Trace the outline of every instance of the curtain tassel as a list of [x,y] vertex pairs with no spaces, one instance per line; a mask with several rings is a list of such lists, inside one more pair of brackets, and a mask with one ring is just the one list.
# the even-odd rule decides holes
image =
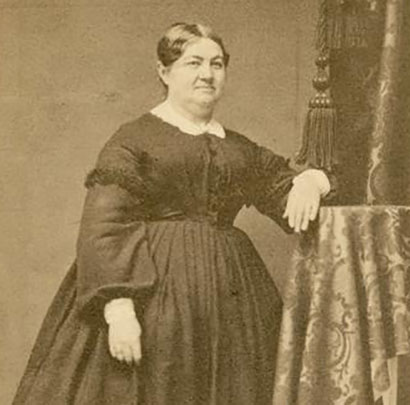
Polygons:
[[307,164],[312,167],[325,169],[330,171],[335,164],[334,157],[334,147],[337,117],[333,102],[331,98],[327,93],[329,86],[329,78],[326,72],[326,68],[329,63],[329,59],[327,55],[321,55],[316,60],[316,64],[318,68],[318,72],[312,82],[317,94],[309,101],[309,108],[304,128],[302,146],[296,158],[296,164]]

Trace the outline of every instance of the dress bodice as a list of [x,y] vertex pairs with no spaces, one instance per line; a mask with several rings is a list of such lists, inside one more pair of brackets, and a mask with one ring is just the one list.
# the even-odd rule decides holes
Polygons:
[[107,143],[100,155],[96,167],[88,176],[87,185],[115,183],[126,189],[132,194],[136,201],[134,213],[138,213],[144,220],[154,220],[179,217],[202,218],[218,224],[232,224],[235,217],[243,205],[253,204],[262,209],[268,202],[270,213],[276,212],[279,199],[289,191],[294,173],[286,160],[265,148],[259,146],[240,134],[227,130],[225,139],[206,133],[194,136],[184,132],[151,114],[146,114],[139,119],[122,127]]

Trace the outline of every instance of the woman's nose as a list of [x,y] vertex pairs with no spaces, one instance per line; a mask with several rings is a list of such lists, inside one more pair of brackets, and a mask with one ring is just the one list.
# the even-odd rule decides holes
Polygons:
[[199,72],[199,76],[203,79],[212,79],[213,77],[213,71],[211,65],[207,63],[203,63],[200,68]]

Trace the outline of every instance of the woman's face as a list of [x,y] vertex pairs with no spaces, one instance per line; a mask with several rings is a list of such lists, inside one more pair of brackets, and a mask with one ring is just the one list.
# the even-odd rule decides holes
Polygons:
[[165,67],[159,64],[159,74],[161,78],[168,87],[168,99],[177,106],[192,113],[198,106],[212,111],[216,103],[222,95],[226,77],[226,69],[222,49],[217,43],[208,38],[199,38],[186,46],[182,55],[171,66]]

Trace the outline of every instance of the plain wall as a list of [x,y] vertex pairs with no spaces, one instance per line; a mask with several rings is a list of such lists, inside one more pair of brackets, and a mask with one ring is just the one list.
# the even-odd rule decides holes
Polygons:
[[[300,145],[303,116],[308,98],[312,95],[310,81],[314,71],[314,55],[313,40],[316,15],[316,2],[296,0],[77,0],[0,1],[0,277],[1,292],[0,301],[0,404],[9,404],[24,368],[39,327],[56,289],[74,258],[77,233],[85,191],[82,180],[92,167],[99,149],[120,124],[135,118],[161,101],[162,89],[155,73],[155,53],[156,43],[166,27],[175,21],[202,22],[211,25],[222,37],[231,56],[227,90],[216,115],[223,124],[284,155],[293,156]],[[240,213],[236,224],[248,232],[280,287],[284,285],[289,258],[296,237],[286,235],[270,220],[249,209]]]

